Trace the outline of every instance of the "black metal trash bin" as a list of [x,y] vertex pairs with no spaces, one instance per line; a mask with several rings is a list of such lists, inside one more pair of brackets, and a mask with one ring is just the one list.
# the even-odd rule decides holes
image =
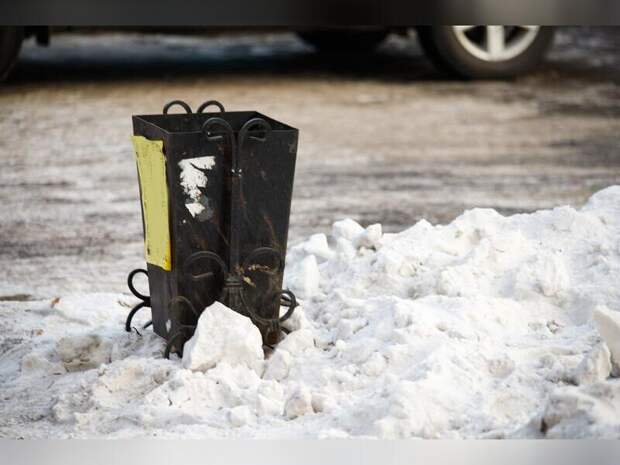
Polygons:
[[[216,300],[249,317],[259,329],[266,345],[278,343],[282,333],[281,322],[291,315],[296,305],[295,295],[282,289],[282,284],[298,137],[298,130],[254,111],[226,112],[218,101],[205,101],[194,114],[184,101],[172,101],[164,107],[163,114],[133,116],[133,128],[141,196],[147,270],[134,270],[128,277],[129,288],[142,302],[132,309],[126,323],[126,330],[131,331],[131,319],[140,308],[151,306],[153,330],[168,341],[166,356],[171,352],[182,353],[183,344],[193,333],[200,312]],[[132,280],[140,271],[148,275],[150,297],[136,291]],[[187,113],[168,114],[168,110],[175,105],[182,107]],[[216,113],[203,112],[210,107],[216,107]],[[285,315],[280,316],[281,306],[288,307]]]

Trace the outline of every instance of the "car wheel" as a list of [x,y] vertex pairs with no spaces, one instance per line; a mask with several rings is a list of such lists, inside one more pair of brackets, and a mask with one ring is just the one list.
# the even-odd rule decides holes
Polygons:
[[552,43],[554,32],[553,27],[531,26],[444,26],[440,27],[418,27],[419,40],[425,52],[438,67],[462,78],[487,79],[512,77],[529,71],[539,64]]
[[23,28],[17,27],[0,27],[0,82],[7,78],[17,60],[23,37]]
[[380,44],[388,35],[388,31],[371,29],[367,30],[358,30],[354,29],[350,30],[335,30],[320,30],[297,32],[302,40],[320,52],[335,53],[357,53],[370,52]]

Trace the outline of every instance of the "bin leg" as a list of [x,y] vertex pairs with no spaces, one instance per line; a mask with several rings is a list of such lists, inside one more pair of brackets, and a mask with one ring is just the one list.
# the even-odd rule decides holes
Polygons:
[[[150,296],[146,296],[137,291],[133,283],[134,277],[139,273],[144,273],[148,278],[148,272],[144,269],[135,269],[129,273],[127,280],[128,287],[134,296],[142,301],[132,308],[132,309],[129,313],[125,323],[125,329],[127,332],[131,332],[131,322],[136,313],[143,308],[147,307],[150,308],[151,304]],[[145,328],[149,326],[153,322],[149,322],[143,327]]]

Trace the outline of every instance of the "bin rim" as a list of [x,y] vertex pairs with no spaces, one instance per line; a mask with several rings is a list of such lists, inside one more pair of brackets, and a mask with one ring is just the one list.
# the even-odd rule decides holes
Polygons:
[[[193,135],[202,133],[202,129],[189,131],[173,131],[156,123],[152,118],[160,118],[162,117],[176,119],[181,119],[196,115],[206,116],[205,121],[209,117],[222,117],[222,112],[206,112],[202,113],[197,113],[151,114],[133,115],[132,118],[141,120],[144,123],[153,126],[167,135]],[[255,117],[265,119],[271,126],[271,132],[275,133],[284,132],[299,132],[298,129],[264,114],[253,110],[246,110],[244,111],[227,111],[223,114],[247,114],[250,119]],[[250,133],[262,131],[257,131],[249,131]],[[238,129],[233,132],[237,133]]]

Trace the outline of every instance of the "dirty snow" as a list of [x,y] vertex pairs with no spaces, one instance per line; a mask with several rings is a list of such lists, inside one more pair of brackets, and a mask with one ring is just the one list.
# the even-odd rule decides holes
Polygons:
[[[468,210],[449,224],[434,226],[423,220],[399,234],[383,234],[379,224],[364,228],[350,219],[335,223],[330,237],[318,234],[289,248],[285,281],[301,297],[301,306],[287,323],[292,331],[274,353],[263,359],[259,339],[245,320],[218,303],[207,310],[194,339],[187,343],[185,359],[162,360],[163,342],[149,330],[125,334],[121,326],[133,299],[127,295],[101,294],[66,296],[54,301],[0,302],[0,435],[7,437],[296,437],[329,438],[368,437],[387,438],[620,437],[620,391],[618,343],[620,325],[620,187],[612,187],[595,194],[581,210],[565,207],[505,217],[490,209]],[[236,326],[231,335],[221,335],[222,328]],[[144,313],[136,319],[136,325],[149,319]]]

